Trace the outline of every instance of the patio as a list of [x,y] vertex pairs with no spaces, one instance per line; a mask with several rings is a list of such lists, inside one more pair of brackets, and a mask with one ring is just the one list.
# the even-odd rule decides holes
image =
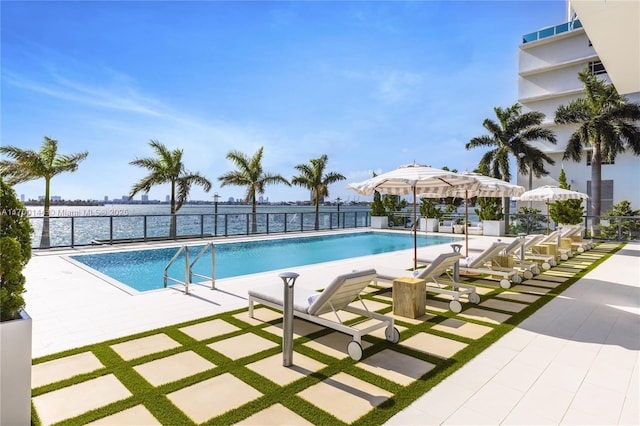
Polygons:
[[[254,320],[246,315],[246,289],[253,285],[279,281],[275,272],[218,281],[218,291],[195,285],[191,297],[170,289],[132,297],[72,265],[58,255],[36,255],[28,267],[27,309],[34,319],[34,352],[33,403],[42,425],[68,420],[75,425],[99,421],[103,424],[315,424],[516,423],[520,424],[597,423],[638,423],[638,355],[639,351],[638,260],[640,245],[631,243],[583,277],[580,272],[616,246],[609,243],[573,258],[546,273],[505,291],[488,279],[475,281],[483,295],[480,305],[465,304],[461,315],[446,311],[447,299],[428,297],[427,315],[416,320],[395,317],[402,339],[396,346],[375,335],[365,338],[365,358],[357,364],[346,355],[348,337],[296,319],[293,369],[283,367],[280,347],[281,315],[267,308],[258,309]],[[299,285],[318,288],[340,271],[381,264],[406,265],[412,255],[402,252],[299,268]],[[392,306],[389,288],[369,286],[368,307],[387,314]],[[489,244],[491,239],[478,236],[473,245]],[[555,291],[569,288],[542,307]],[[436,250],[451,250],[446,244]]]

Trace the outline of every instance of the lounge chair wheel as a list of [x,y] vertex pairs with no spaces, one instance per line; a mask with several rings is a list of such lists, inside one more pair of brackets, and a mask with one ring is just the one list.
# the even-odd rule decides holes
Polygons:
[[525,280],[526,278],[527,280],[533,278],[534,273],[530,270],[525,270],[523,274]]
[[551,268],[551,264],[549,262],[545,262],[541,265],[543,270],[549,270]]
[[452,312],[456,313],[460,313],[462,309],[462,306],[460,302],[456,300],[452,300],[449,304],[449,308]]
[[477,304],[480,302],[480,296],[476,293],[470,293],[468,297],[470,303]]
[[511,283],[510,281],[506,279],[502,279],[500,282],[500,286],[503,288],[509,288],[511,287]]
[[549,263],[551,267],[553,267],[557,266],[557,261],[554,259],[552,259]]
[[399,330],[395,327],[394,326],[391,332],[389,332],[388,328],[385,330],[386,340],[390,342],[395,344],[399,342],[400,338],[400,334]]
[[533,275],[537,275],[541,273],[541,271],[539,267],[538,266],[534,266],[531,270],[531,273],[532,271]]
[[578,253],[582,253],[586,251],[585,250],[583,247],[578,247],[577,251]]
[[350,357],[355,360],[358,361],[362,358],[363,354],[363,349],[360,343],[354,340],[349,343],[347,348]]
[[514,284],[518,284],[522,282],[522,278],[519,274],[515,274],[512,279],[512,281]]
[[561,255],[561,260],[565,261],[568,260],[569,256],[565,253],[564,253],[562,254]]

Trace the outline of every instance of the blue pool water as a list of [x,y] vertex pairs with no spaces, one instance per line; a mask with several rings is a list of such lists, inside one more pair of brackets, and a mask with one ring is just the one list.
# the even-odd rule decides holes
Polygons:
[[[215,278],[219,279],[292,267],[402,250],[413,248],[413,236],[408,234],[376,232],[364,232],[349,234],[305,237],[218,244],[215,248]],[[164,269],[176,252],[177,247],[169,248],[81,255],[70,256],[72,259],[138,291],[146,291],[159,289],[164,287],[163,274]],[[417,240],[418,247],[447,243],[457,241],[457,238],[431,235],[418,235]],[[194,267],[194,273],[211,276],[210,254],[207,253]],[[177,260],[169,270],[169,275],[184,282],[184,257]],[[205,245],[188,247],[191,260]],[[193,281],[203,281],[197,278]]]

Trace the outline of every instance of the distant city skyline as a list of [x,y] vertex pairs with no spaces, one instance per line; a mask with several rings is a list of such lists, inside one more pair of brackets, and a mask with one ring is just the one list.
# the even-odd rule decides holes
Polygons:
[[[347,185],[412,162],[473,171],[484,152],[480,149],[468,151],[463,147],[472,137],[484,135],[483,119],[496,117],[492,108],[512,106],[517,100],[517,52],[523,35],[535,29],[557,24],[565,20],[566,2],[559,1],[266,2],[3,2],[0,26],[2,71],[1,144],[38,150],[45,135],[58,140],[60,154],[90,151],[75,173],[60,174],[52,179],[51,192],[66,199],[103,199],[105,194],[126,194],[145,171],[130,165],[131,160],[152,155],[147,142],[155,138],[171,149],[183,147],[186,168],[208,177],[214,186],[209,194],[194,186],[190,199],[211,200],[215,191],[225,200],[243,193],[245,188],[221,186],[217,178],[236,167],[225,156],[233,149],[251,155],[264,145],[263,170],[292,179],[296,165],[327,154],[327,170],[342,173],[348,179],[330,187],[327,201],[357,199]],[[307,189],[269,184],[264,195],[273,201],[308,200]],[[34,198],[44,193],[44,180],[16,185],[16,192]],[[149,191],[149,199],[164,199],[169,186],[158,186]]]

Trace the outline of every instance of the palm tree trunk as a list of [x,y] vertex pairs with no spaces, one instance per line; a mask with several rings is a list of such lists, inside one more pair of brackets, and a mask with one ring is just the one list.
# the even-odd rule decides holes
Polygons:
[[600,234],[599,229],[599,224],[601,212],[601,189],[602,177],[601,173],[602,165],[602,156],[600,143],[595,143],[593,146],[591,173],[591,201],[593,221],[593,235],[595,236]]
[[171,182],[171,189],[170,212],[171,216],[170,219],[170,230],[169,235],[171,239],[176,239],[177,233],[176,207],[175,192],[175,182]]
[[49,219],[50,211],[50,178],[45,178],[45,193],[44,204],[43,225],[40,244],[39,248],[50,248],[50,223]]
[[252,202],[252,233],[257,233],[257,211],[255,195],[254,196]]
[[318,195],[314,195],[315,211],[315,221],[314,228],[315,230],[319,230],[319,199]]

